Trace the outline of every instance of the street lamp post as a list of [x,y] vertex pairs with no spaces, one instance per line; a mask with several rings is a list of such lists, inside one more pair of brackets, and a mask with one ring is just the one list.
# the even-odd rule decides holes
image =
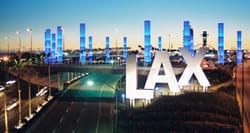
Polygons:
[[5,88],[4,101],[4,109],[5,123],[5,133],[8,133],[9,129],[8,128],[8,119],[7,108],[7,104],[6,106],[7,102],[7,93]]
[[48,82],[49,94],[48,98],[50,101],[52,97],[51,94],[51,85],[50,81],[51,77],[50,73],[50,69],[51,65],[50,67],[50,62],[48,62]]
[[[18,76],[19,74],[18,78],[19,76],[18,83],[18,99],[19,103],[18,101],[19,107],[18,111],[19,109],[19,117],[18,124],[19,126],[22,125],[22,121],[21,112],[21,95],[20,82],[20,70],[18,70]],[[20,69],[19,67],[18,69]]]
[[114,133],[118,132],[117,131],[117,125],[118,115],[118,111],[117,107],[118,109],[117,102],[117,91],[119,90],[115,89],[115,100],[116,98],[115,105],[115,128]]
[[31,112],[31,87],[30,83],[31,84],[29,79],[28,88],[28,101],[29,99],[28,103],[29,109],[29,113],[28,118],[30,119],[32,117]]
[[170,40],[171,34],[169,34],[169,52],[171,49]]
[[23,123],[22,124],[21,110],[21,96],[20,81],[20,70],[19,69],[21,68],[18,68],[18,84],[17,82],[18,86],[18,105],[19,103],[18,111],[19,117],[18,121],[18,125],[16,125],[16,129],[17,127],[18,129],[22,127]]
[[18,86],[18,102],[19,106],[18,110],[19,114],[18,125],[15,127],[19,128],[23,126],[21,114],[21,96],[20,81],[20,70],[19,65],[21,64],[19,64],[21,61],[21,32],[18,32],[17,30],[16,34],[18,35],[19,43],[19,49],[18,53],[19,59],[17,66],[18,68],[18,84],[17,82]]
[[9,37],[7,36],[6,35],[5,40],[7,40],[8,52],[8,57],[10,55],[9,50]]
[[[30,81],[29,79],[28,88],[28,99],[29,97],[28,101],[29,109],[28,119],[31,119],[32,116],[31,111],[31,88]],[[27,31],[28,32],[30,33],[30,53],[31,65],[32,63],[32,29],[30,28],[28,28]]]
[[31,56],[30,57],[32,62],[32,30],[33,29],[29,28],[25,31],[29,32],[30,36],[30,54]]
[[114,64],[119,64],[117,63],[118,61],[118,54],[117,41],[117,37],[118,29],[116,27],[115,31],[116,41],[116,56],[115,61],[116,63]]
[[[8,123],[8,119],[7,106],[7,88],[4,87],[4,113],[5,127],[5,131],[3,132],[8,133],[9,132]],[[8,61],[8,58],[5,60],[3,61]]]
[[18,36],[19,43],[18,41],[19,45],[19,52],[18,50],[19,59],[21,59],[21,32],[18,31],[16,33]]

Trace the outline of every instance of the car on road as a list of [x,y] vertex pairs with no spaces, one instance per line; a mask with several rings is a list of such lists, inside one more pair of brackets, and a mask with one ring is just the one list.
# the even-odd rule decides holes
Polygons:
[[36,92],[36,96],[42,96],[46,94],[48,90],[47,91],[47,87],[43,87],[37,94]]
[[9,103],[8,101],[7,107],[7,111],[8,111],[14,108],[18,105],[18,100],[16,99],[12,99]]
[[3,85],[0,85],[0,91],[3,91],[5,88]]
[[16,83],[16,80],[10,80],[5,83],[8,85],[10,85]]
[[[7,111],[9,111],[16,107],[18,104],[18,100],[16,99],[12,99],[11,101],[7,103],[7,108],[6,106]],[[1,109],[3,113],[4,109],[4,108]]]

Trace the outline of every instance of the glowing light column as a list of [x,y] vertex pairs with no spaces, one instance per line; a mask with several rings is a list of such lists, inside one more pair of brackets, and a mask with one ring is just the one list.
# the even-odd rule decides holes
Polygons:
[[218,64],[224,64],[224,23],[218,23]]
[[63,63],[63,27],[61,26],[57,26],[57,62],[59,63]]
[[127,54],[127,37],[124,37],[123,40],[124,45],[123,52],[123,58],[124,62],[126,62]]
[[50,59],[50,55],[51,41],[51,30],[50,29],[46,29],[45,32],[45,52],[47,59],[46,57],[45,61],[47,64],[50,60],[48,59]]
[[92,36],[89,36],[89,45],[88,58],[88,63],[91,64],[92,64],[93,57],[92,46]]
[[160,35],[158,38],[158,50],[161,51],[162,51],[162,37]]
[[242,53],[243,55],[242,50],[242,32],[241,31],[237,31],[237,64],[241,64],[242,62]]
[[145,20],[144,23],[144,62],[146,63],[150,63],[151,61],[151,42],[150,33],[151,35],[150,30],[150,22],[149,20]]
[[107,35],[106,40],[106,60],[105,58],[106,64],[108,64],[110,63],[110,54],[109,41],[109,37]]
[[190,25],[190,31],[189,44],[189,50],[192,56],[194,56],[194,41],[193,34],[193,30]]
[[52,44],[51,51],[52,63],[56,63],[56,34],[54,33],[52,33]]
[[188,49],[189,51],[189,47],[190,35],[190,22],[188,21],[184,21],[184,26],[183,37],[184,35],[183,40],[184,38],[183,42],[184,48]]
[[80,26],[80,63],[85,63],[86,61],[86,55],[85,46],[85,42],[86,30],[85,23],[81,23]]

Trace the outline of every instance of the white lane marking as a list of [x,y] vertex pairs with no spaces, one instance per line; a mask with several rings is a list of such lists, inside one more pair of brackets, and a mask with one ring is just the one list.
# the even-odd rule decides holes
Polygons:
[[60,121],[58,122],[61,123],[62,123],[64,117],[61,117]]
[[69,110],[69,108],[67,108],[65,112],[67,113]]
[[75,133],[75,129],[71,132],[74,133]]
[[56,129],[53,129],[52,133],[55,133],[56,131]]
[[84,108],[82,106],[81,111],[82,114],[84,109]]
[[80,120],[80,116],[77,120],[77,124],[78,124]]
[[85,102],[84,102],[81,107],[81,109],[80,113],[81,115],[84,111],[84,107],[85,107],[87,103]]
[[101,97],[103,92],[103,88],[105,84],[103,84],[101,91],[99,95],[99,108],[98,113],[97,124],[95,133],[98,133],[100,120],[101,104]]

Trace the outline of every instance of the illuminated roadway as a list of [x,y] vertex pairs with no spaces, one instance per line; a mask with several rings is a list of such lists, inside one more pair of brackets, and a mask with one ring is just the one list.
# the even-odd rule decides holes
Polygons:
[[242,107],[242,92],[241,90],[243,82],[244,84],[244,107],[243,105],[244,109],[243,119],[244,121],[244,131],[247,133],[249,133],[250,131],[250,81],[250,60],[246,60],[244,64],[244,72],[243,70],[244,76],[244,82],[241,81],[243,75],[242,74],[242,65],[240,65],[237,67],[237,71],[236,76],[237,81],[236,85],[238,89],[237,90],[237,99],[239,103],[240,107],[240,111]]
[[[88,76],[77,81],[69,86],[67,90],[62,93],[60,97],[56,99],[50,106],[32,126],[28,129],[27,133],[43,133],[47,132],[54,133],[113,133],[114,105],[114,91],[115,85],[118,81],[120,79],[120,75],[108,74],[93,74]],[[88,85],[88,81],[93,81],[91,86],[91,82]]]

